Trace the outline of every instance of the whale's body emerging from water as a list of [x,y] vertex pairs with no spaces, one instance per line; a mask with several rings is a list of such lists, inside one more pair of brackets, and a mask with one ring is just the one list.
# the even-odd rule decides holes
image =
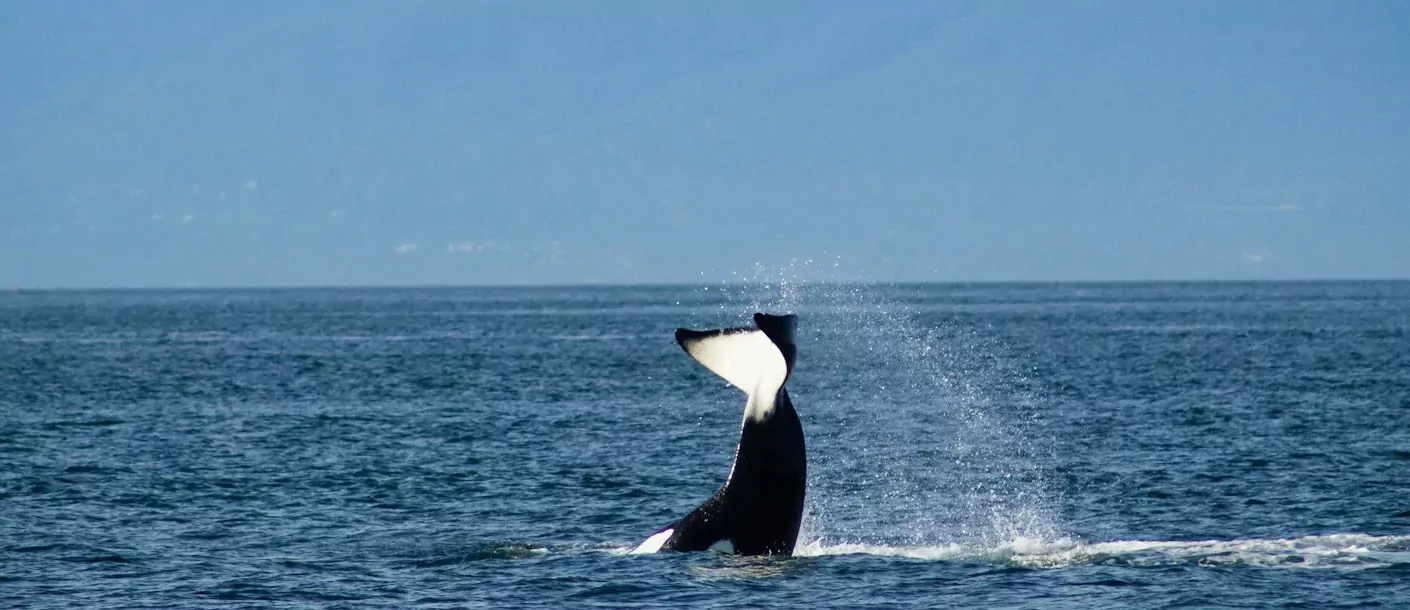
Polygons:
[[675,338],[685,351],[706,367],[748,395],[735,461],[724,484],[715,494],[683,518],[649,536],[632,553],[652,553],[663,550],[695,551],[710,550],[747,555],[791,555],[798,535],[804,503],[806,480],[806,449],[801,425],[785,387],[795,362],[795,315],[777,316],[759,313],[754,315],[755,327],[697,331],[678,328]]

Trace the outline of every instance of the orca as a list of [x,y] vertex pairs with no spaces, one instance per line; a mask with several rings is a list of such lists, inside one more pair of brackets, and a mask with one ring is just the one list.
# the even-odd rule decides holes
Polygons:
[[630,553],[636,554],[663,551],[713,551],[743,555],[792,555],[798,535],[804,506],[806,482],[806,452],[803,428],[785,387],[796,360],[795,315],[779,316],[757,313],[752,317],[756,326],[699,331],[678,328],[674,338],[689,355],[748,396],[733,465],[722,487],[710,498],[676,522],[653,533]]

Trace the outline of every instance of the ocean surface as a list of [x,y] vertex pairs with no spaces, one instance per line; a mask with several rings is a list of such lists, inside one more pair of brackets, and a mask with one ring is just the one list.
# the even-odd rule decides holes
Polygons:
[[[1410,282],[845,285],[784,282],[735,285],[635,287],[10,292],[0,296],[0,608],[408,608],[609,607],[810,608],[1025,607],[1410,608]],[[809,496],[797,557],[742,558],[711,553],[626,555],[628,549],[709,497],[729,470],[745,398],[685,355],[672,341],[673,329],[745,325],[754,310],[799,314],[799,356],[789,391],[804,423],[809,449]]]

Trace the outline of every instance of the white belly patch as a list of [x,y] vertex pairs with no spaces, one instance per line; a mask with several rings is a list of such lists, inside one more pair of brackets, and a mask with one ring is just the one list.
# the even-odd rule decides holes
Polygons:
[[658,552],[661,548],[674,532],[673,528],[666,529],[651,536],[628,554],[648,554]]

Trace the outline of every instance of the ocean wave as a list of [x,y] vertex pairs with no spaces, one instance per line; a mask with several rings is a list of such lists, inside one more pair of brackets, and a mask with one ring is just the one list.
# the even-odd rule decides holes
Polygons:
[[1280,539],[1251,539],[1184,541],[1151,541],[1147,540],[1084,542],[1071,539],[1044,540],[1022,538],[992,546],[953,544],[933,546],[901,547],[852,543],[828,544],[818,540],[801,545],[795,551],[796,556],[811,557],[846,555],[862,555],[956,562],[989,563],[1028,568],[1057,568],[1082,565],[1168,566],[1191,565],[1214,567],[1248,566],[1271,567],[1357,569],[1390,567],[1410,563],[1410,536],[1381,536],[1358,533],[1347,533]]

